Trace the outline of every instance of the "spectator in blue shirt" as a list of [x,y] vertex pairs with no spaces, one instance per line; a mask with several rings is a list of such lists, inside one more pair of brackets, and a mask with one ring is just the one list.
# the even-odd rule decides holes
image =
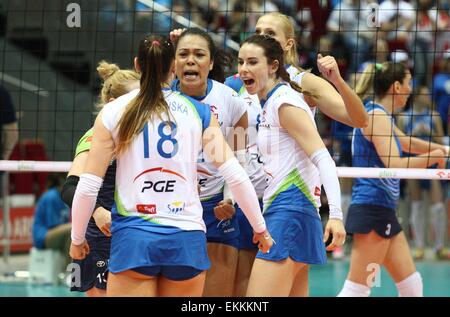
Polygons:
[[48,181],[49,184],[48,189],[39,199],[36,206],[33,225],[33,243],[36,248],[41,249],[54,249],[63,253],[67,260],[68,264],[70,260],[69,251],[71,240],[71,225],[69,222],[69,208],[62,200],[60,195],[61,177],[56,174],[50,174]]

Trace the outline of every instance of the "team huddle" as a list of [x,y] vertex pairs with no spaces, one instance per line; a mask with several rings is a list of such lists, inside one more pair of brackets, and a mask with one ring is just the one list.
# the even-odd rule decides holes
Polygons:
[[[314,117],[317,108],[331,118],[355,128],[353,144],[353,164],[360,167],[407,167],[424,168],[434,165],[444,167],[449,148],[427,141],[407,142],[391,118],[394,110],[404,106],[411,91],[411,74],[404,64],[388,63],[368,65],[356,88],[372,97],[363,100],[343,81],[334,57],[318,55],[317,64],[321,78],[299,67],[293,26],[288,17],[278,13],[270,13],[260,17],[256,25],[256,33],[242,42],[238,57],[238,74],[225,79],[225,69],[231,61],[216,47],[210,36],[200,29],[174,30],[168,37],[148,35],[141,40],[137,56],[134,61],[135,71],[119,69],[116,65],[101,62],[97,70],[104,81],[100,98],[101,109],[93,127],[80,139],[72,166],[62,192],[63,199],[72,209],[72,243],[69,254],[81,268],[81,285],[71,289],[98,296],[308,296],[308,265],[326,263],[326,252],[343,245],[347,234],[354,235],[350,271],[339,296],[370,296],[367,265],[373,263],[384,265],[396,283],[400,296],[422,296],[422,280],[414,265],[406,239],[396,216],[399,181],[385,182],[369,179],[356,179],[352,200],[344,228],[340,187],[335,164],[317,130]],[[318,210],[322,187],[326,194],[330,212],[324,231]],[[104,261],[108,266],[97,267],[98,261]],[[411,158],[402,153],[418,154]]]

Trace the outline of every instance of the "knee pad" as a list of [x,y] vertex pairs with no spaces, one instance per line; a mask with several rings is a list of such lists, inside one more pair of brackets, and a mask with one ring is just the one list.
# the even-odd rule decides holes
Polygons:
[[396,284],[399,294],[400,297],[423,297],[423,286],[422,279],[420,273],[416,271],[408,277],[400,282]]
[[337,297],[369,297],[371,289],[368,286],[361,284],[356,283],[351,281],[347,279],[345,282],[343,287],[341,291],[338,295]]

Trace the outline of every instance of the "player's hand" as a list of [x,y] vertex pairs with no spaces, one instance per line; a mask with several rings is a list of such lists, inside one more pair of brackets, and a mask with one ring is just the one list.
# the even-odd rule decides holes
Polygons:
[[258,245],[259,250],[263,253],[269,253],[270,250],[274,243],[274,241],[271,236],[267,228],[264,232],[260,233],[255,233],[254,231],[253,239],[253,243],[257,243]]
[[346,237],[346,233],[342,220],[336,219],[329,219],[325,228],[323,242],[326,243],[328,239],[330,234],[332,235],[332,240],[331,242],[326,248],[327,251],[331,251],[335,249],[337,247],[342,246],[345,242]]
[[102,232],[105,236],[110,237],[111,235],[110,229],[111,225],[111,212],[106,209],[102,207],[98,207],[93,213],[93,217],[97,226]]
[[84,242],[80,245],[74,245],[72,242],[71,244],[69,253],[72,259],[78,260],[82,260],[89,254],[90,250],[89,246],[86,240],[84,240]]
[[175,29],[170,32],[169,34],[169,38],[172,43],[175,44],[178,40],[181,34],[182,33],[187,29],[185,28],[178,28],[180,29]]
[[336,61],[334,57],[329,55],[324,57],[319,53],[317,57],[317,65],[320,72],[323,76],[326,79],[332,83],[336,83],[337,81],[342,79],[341,74],[340,76],[339,68]]
[[228,199],[220,201],[214,209],[214,213],[216,218],[220,220],[223,220],[232,218],[236,212],[232,202],[231,199]]

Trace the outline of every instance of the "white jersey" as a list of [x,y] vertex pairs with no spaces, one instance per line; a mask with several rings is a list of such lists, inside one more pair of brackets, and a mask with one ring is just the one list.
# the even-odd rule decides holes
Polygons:
[[228,77],[225,83],[227,85],[236,91],[245,102],[247,111],[248,121],[248,142],[246,150],[247,159],[246,160],[246,171],[255,189],[256,193],[259,198],[263,197],[264,192],[266,185],[265,175],[263,167],[263,163],[260,156],[257,145],[257,135],[261,109],[260,103],[257,95],[250,95],[246,90],[238,75]]
[[[248,138],[246,171],[254,187],[257,194],[260,198],[264,195],[264,191],[266,186],[266,175],[263,166],[263,162],[259,153],[257,145],[257,135],[261,112],[261,106],[257,95],[251,95],[247,92],[243,83],[238,74],[228,77],[225,84],[234,89],[244,100],[246,102],[248,118]],[[300,86],[303,77],[306,72],[301,72],[295,67],[289,65],[286,69],[290,76],[290,79],[295,82]],[[316,107],[310,107],[313,114],[315,114]],[[304,101],[303,95],[300,95],[302,100]]]
[[[313,115],[308,105],[303,100],[300,94],[285,84],[279,84],[269,93],[267,99],[262,105],[262,111],[258,134],[258,147],[262,157],[267,178],[267,187],[264,194],[264,211],[266,211],[277,197],[284,192],[293,188],[300,192],[317,210],[320,205],[320,192],[321,184],[318,170],[307,155],[298,144],[280,124],[278,115],[279,107],[283,104],[288,104],[302,109],[306,111],[315,126]],[[289,204],[298,199],[304,199],[301,197],[289,197]]]
[[[223,134],[227,140],[233,135],[233,127],[246,112],[246,108],[243,99],[239,97],[237,93],[230,88],[223,84],[214,80],[208,79],[208,83],[206,95],[195,99],[199,101],[210,105],[211,113],[215,116],[219,123]],[[209,160],[209,159],[201,154],[198,165],[198,180],[201,187],[200,194],[201,201],[206,200],[218,194],[223,192],[225,181],[213,164]],[[173,85],[174,90],[178,90],[178,80]]]
[[[134,139],[128,149],[117,157],[116,187],[115,200],[117,212],[121,217],[116,217],[128,225],[141,225],[147,223],[147,227],[158,225],[174,227],[184,230],[199,230],[206,231],[202,216],[202,209],[197,190],[197,159],[202,147],[202,136],[204,129],[209,126],[211,114],[207,106],[179,93],[164,88],[164,97],[169,107],[170,119],[164,118],[164,123],[156,116],[144,126],[143,130]],[[117,125],[128,103],[137,96],[139,90],[134,90],[106,105],[102,112],[103,125],[111,132],[114,141],[117,145],[118,130]]]

